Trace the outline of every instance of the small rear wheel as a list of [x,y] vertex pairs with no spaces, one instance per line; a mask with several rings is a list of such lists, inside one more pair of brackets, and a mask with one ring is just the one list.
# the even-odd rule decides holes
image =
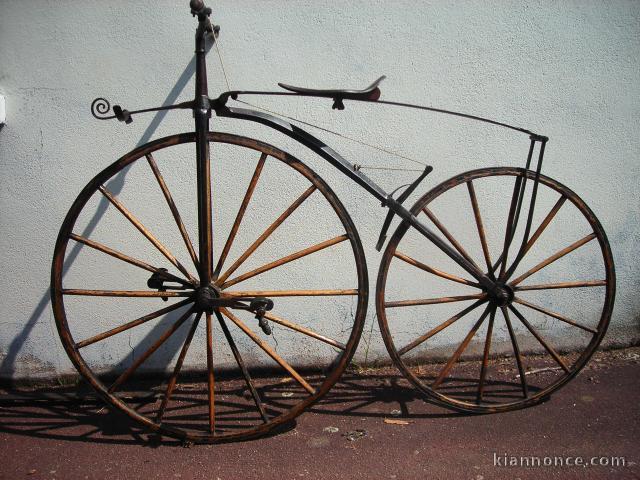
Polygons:
[[365,316],[368,290],[365,259],[358,234],[345,209],[329,186],[303,163],[275,147],[244,137],[219,133],[209,133],[212,166],[213,279],[211,285],[198,285],[199,258],[191,239],[198,238],[194,133],[166,137],[135,149],[101,172],[85,187],[71,207],[60,230],[53,258],[51,292],[56,322],[63,345],[78,371],[106,401],[152,431],[196,443],[241,440],[263,435],[287,423],[324,395],[339,378],[357,347]]
[[[385,250],[379,271],[376,298],[379,323],[386,346],[395,364],[420,391],[446,406],[463,411],[483,413],[512,410],[537,403],[571,380],[589,360],[604,336],[610,319],[615,293],[615,276],[611,250],[602,226],[593,213],[575,193],[554,180],[541,175],[534,202],[530,201],[535,173],[516,168],[487,168],[461,174],[435,187],[416,202],[411,211],[424,221],[459,253],[500,285],[505,294],[496,299],[447,256],[404,222],[400,224]],[[519,190],[526,178],[529,188],[518,209]],[[533,218],[527,233],[526,226],[529,215]]]

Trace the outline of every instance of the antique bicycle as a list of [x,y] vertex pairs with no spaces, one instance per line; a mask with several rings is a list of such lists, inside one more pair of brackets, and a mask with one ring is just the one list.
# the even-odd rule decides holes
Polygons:
[[[380,100],[380,79],[364,90],[321,90],[281,85],[285,92],[227,91],[213,99],[208,96],[205,39],[215,39],[219,29],[210,23],[211,10],[200,0],[190,0],[191,13],[197,17],[195,100],[168,106],[130,111],[99,98],[91,105],[95,118],[132,122],[132,115],[159,110],[190,109],[195,116],[195,131],[161,138],[136,148],[99,173],[79,194],[60,228],[52,264],[51,297],[58,330],[67,354],[84,379],[111,405],[153,431],[190,441],[211,442],[247,439],[268,433],[296,417],[334,385],[353,357],[363,328],[369,293],[366,260],[357,230],[340,200],[323,179],[301,161],[275,147],[254,139],[209,130],[210,115],[263,124],[293,139],[335,167],[389,209],[376,248],[381,251],[394,216],[401,220],[384,250],[378,276],[375,299],[380,329],[392,360],[413,385],[441,405],[466,412],[499,412],[534,405],[568,382],[584,366],[605,335],[615,296],[615,272],[607,237],[595,215],[573,191],[541,173],[547,137],[497,121],[442,109]],[[529,137],[525,167],[491,167],[462,173],[426,192],[409,210],[402,205],[431,171],[431,165],[400,192],[387,193],[350,162],[310,133],[274,114],[228,105],[250,94],[329,98],[340,111],[346,101],[419,109],[480,121]],[[194,199],[198,209],[177,208]],[[198,229],[197,251],[189,232]],[[525,281],[535,274],[539,283]],[[447,218],[453,205],[455,218]]]

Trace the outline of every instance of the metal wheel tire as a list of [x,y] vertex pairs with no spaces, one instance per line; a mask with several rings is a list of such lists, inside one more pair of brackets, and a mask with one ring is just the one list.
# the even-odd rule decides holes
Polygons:
[[[411,210],[461,254],[503,283],[512,295],[499,305],[461,268],[405,222],[401,223],[386,247],[379,270],[376,295],[376,305],[380,328],[387,348],[395,364],[420,391],[445,406],[465,412],[487,413],[512,410],[536,404],[572,379],[585,365],[605,335],[613,307],[615,292],[615,274],[611,250],[602,226],[588,206],[571,190],[551,178],[541,175],[532,215],[531,229],[528,235],[524,233],[532,189],[525,195],[519,224],[511,236],[506,227],[517,211],[516,187],[526,179],[531,186],[536,173],[517,168],[486,168],[460,174],[437,186],[420,198]],[[507,262],[501,261],[508,243]]]
[[67,354],[81,375],[108,403],[152,431],[192,442],[221,442],[259,437],[292,420],[324,395],[339,378],[356,350],[365,317],[368,292],[365,257],[355,226],[338,198],[323,180],[299,160],[272,146],[252,139],[224,133],[209,133],[212,169],[215,286],[221,297],[263,296],[273,301],[274,307],[263,316],[268,321],[264,331],[253,313],[234,307],[216,307],[209,314],[195,303],[198,257],[190,238],[198,239],[197,222],[194,132],[159,139],[133,150],[99,173],[81,192],[70,209],[58,234],[52,266],[51,297],[58,331]]

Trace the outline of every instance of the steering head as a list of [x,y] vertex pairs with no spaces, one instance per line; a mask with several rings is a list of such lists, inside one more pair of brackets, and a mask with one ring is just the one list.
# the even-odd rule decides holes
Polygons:
[[198,15],[199,17],[203,15],[207,16],[211,14],[211,9],[206,7],[203,0],[190,0],[190,4],[191,14],[194,16]]

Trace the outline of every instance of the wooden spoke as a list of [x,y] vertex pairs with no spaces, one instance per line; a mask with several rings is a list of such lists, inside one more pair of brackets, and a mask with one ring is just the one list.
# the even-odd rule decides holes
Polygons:
[[90,247],[107,254],[113,257],[144,269],[153,273],[161,273],[170,280],[188,286],[193,286],[190,282],[169,273],[151,265],[110,248],[100,243],[73,233],[69,237],[78,242],[82,243]]
[[[506,271],[505,278],[507,278],[511,276],[521,260],[530,249],[540,236],[554,217],[566,199],[563,195],[556,203],[555,205],[533,235],[527,241],[526,245],[524,245],[525,240],[523,237],[523,243],[513,263]],[[495,270],[503,259],[503,255],[502,253],[493,267],[492,271],[496,271]],[[511,230],[510,237],[511,235],[510,243],[515,232]],[[515,215],[519,215],[517,211]]]
[[333,346],[341,350],[345,350],[346,346],[339,342],[323,335],[317,333],[312,330],[279,317],[268,312],[263,316],[267,319],[284,326],[288,328],[306,335],[316,339]]
[[150,232],[111,192],[103,185],[98,188],[108,200],[137,228],[162,254],[177,268],[194,284],[196,280],[165,246],[157,239]]
[[112,329],[99,334],[75,344],[78,349],[85,347],[137,326],[175,310],[191,302],[191,299],[186,299],[175,304],[156,311]]
[[544,284],[523,285],[515,287],[514,290],[518,291],[539,290],[555,289],[576,288],[606,286],[607,284],[606,280],[592,280],[588,281],[581,281],[567,282]]
[[209,430],[212,434],[215,430],[215,398],[214,387],[215,383],[213,367],[213,350],[212,329],[211,314],[206,312],[206,332],[207,338],[206,342],[207,348],[208,396]]
[[459,283],[475,287],[479,287],[479,284],[475,282],[441,271],[422,263],[396,250],[393,255],[397,258],[404,261],[409,264],[435,275],[448,280]]
[[227,288],[238,283],[275,268],[293,261],[324,249],[342,242],[349,238],[346,234],[325,241],[299,251],[264,265],[244,274],[241,275],[222,284],[222,288]]
[[488,366],[488,360],[490,352],[491,344],[496,308],[492,307],[491,309],[485,342],[482,365],[481,366],[480,376],[477,395],[477,403],[480,403],[482,400],[484,385],[485,380]]
[[571,252],[591,241],[596,237],[596,233],[592,233],[577,241],[565,248],[557,252],[532,268],[511,282],[509,283],[512,287],[516,286],[524,280],[533,274]]
[[265,342],[264,342],[249,328],[237,317],[225,308],[221,308],[220,312],[234,323],[277,363],[310,394],[316,394],[315,389],[301,376]]
[[487,295],[485,293],[478,294],[457,296],[443,297],[427,299],[405,300],[399,301],[385,302],[384,306],[387,308],[402,307],[410,306],[429,305],[456,302],[483,298]]
[[523,395],[526,399],[529,396],[528,391],[528,387],[526,379],[525,372],[519,348],[515,334],[510,319],[507,307],[502,305],[501,309],[509,334],[513,348],[516,362],[519,373]]
[[433,336],[446,328],[473,310],[484,302],[486,298],[482,298],[476,302],[453,316],[447,320],[405,346],[397,351],[400,356],[405,354],[419,345]]
[[181,369],[188,350],[202,315],[201,312],[197,314],[186,338],[171,376],[168,382],[163,399],[156,416],[156,420],[159,424],[161,422],[166,408],[176,385],[177,379]]
[[545,309],[544,308],[521,299],[515,296],[514,301],[530,308],[544,314],[557,319],[568,324],[579,328],[594,334],[598,333],[595,329],[582,325],[559,314],[555,312]]
[[161,297],[159,298],[168,297],[188,297],[192,295],[192,291],[187,292],[177,291],[131,291],[109,290],[98,290],[76,289],[63,289],[62,293],[66,295],[95,296],[120,297]]
[[509,305],[509,308],[518,318],[545,349],[554,359],[565,371],[567,373],[571,373],[569,368],[555,350],[549,345],[548,345],[540,335],[526,319],[513,305]]
[[170,192],[166,184],[152,155],[150,153],[145,156],[161,189],[175,221],[179,229],[188,251],[197,270],[199,268],[199,264],[197,256],[190,238]]
[[254,297],[258,296],[271,297],[306,296],[337,296],[358,295],[358,289],[344,289],[342,290],[284,290],[266,291],[268,290],[260,291],[225,291],[222,297]]
[[[522,177],[518,176],[515,181],[507,221],[502,252],[498,261],[500,265],[500,272],[499,277],[502,278],[505,272],[509,248],[514,234],[515,234],[514,221],[514,216],[516,213],[520,188],[522,181]],[[497,264],[493,267],[492,271],[495,271]]]
[[214,274],[214,278],[219,274],[227,257],[243,218],[251,198],[255,189],[262,170],[267,157],[267,153],[262,153],[254,172],[234,222],[215,269]]
[[186,312],[172,325],[160,336],[156,342],[139,357],[133,363],[129,368],[118,377],[108,390],[111,394],[134,373],[140,365],[160,347],[172,334],[176,332],[181,325],[189,318],[194,311],[195,307],[192,307]]
[[493,271],[492,270],[492,262],[491,262],[489,249],[487,243],[485,232],[481,215],[475,192],[475,189],[471,180],[467,182],[468,190],[474,214],[476,224],[481,243],[482,248],[486,264],[489,272]]
[[259,395],[253,383],[251,378],[233,338],[221,314],[216,309],[215,313],[228,343],[231,349],[235,359],[241,371],[258,410],[265,424],[269,420]]
[[[86,245],[97,250],[107,254],[113,257],[151,272],[154,273],[160,272],[158,268],[110,248],[100,243],[76,234],[70,234],[70,238],[78,242]],[[191,286],[191,283],[186,281],[167,272],[161,272],[166,276],[172,281]]]
[[444,226],[435,215],[428,207],[424,207],[422,210],[434,224],[442,233],[449,241],[458,252],[477,269],[480,271],[482,270],[473,260],[462,246],[452,235]]
[[[419,247],[408,228],[398,228],[387,246],[380,264],[376,302],[380,330],[393,361],[417,389],[454,409],[480,413],[509,411],[539,402],[570,381],[594,352],[610,319],[614,292],[615,275],[610,246],[601,225],[583,201],[573,192],[535,169],[491,167],[461,174],[442,183],[420,198],[411,210],[434,230],[422,233],[451,254],[468,273],[461,273],[432,262]],[[401,276],[422,275],[417,269],[442,277],[433,281],[456,287],[439,295],[396,293],[388,286]],[[442,362],[428,375],[413,368],[417,357],[433,345],[447,346]],[[564,342],[544,326],[544,322],[556,322],[571,335],[588,339],[575,355],[567,355]],[[552,274],[570,262],[601,266],[598,274],[565,276]],[[462,223],[451,220],[437,207],[458,201],[462,197]],[[415,313],[423,313],[423,326],[411,333],[401,317],[411,309]],[[477,272],[448,237],[454,237],[481,266],[483,272]],[[544,141],[532,137],[526,163],[530,163],[537,148],[542,159]],[[485,194],[502,192],[502,202],[485,202]],[[496,361],[504,354],[511,358],[504,363],[513,373],[498,368]],[[561,235],[556,231],[559,224],[574,230],[574,236]],[[589,294],[593,301],[582,304],[574,298],[577,293]],[[506,347],[497,348],[501,329],[508,335]],[[556,375],[539,375],[538,367],[551,366]],[[474,358],[478,360],[475,375],[466,375]],[[491,230],[491,221],[501,217],[500,231]],[[477,238],[467,239],[462,233],[465,224]],[[562,308],[565,302],[549,300],[553,297],[564,298],[573,308]],[[540,358],[532,363],[526,354],[530,350]],[[450,232],[437,228],[443,223]],[[483,285],[470,285],[469,280]]]
[[437,388],[448,374],[453,366],[457,361],[466,348],[486,317],[490,312],[492,308],[491,304],[489,304],[478,320],[474,325],[442,370],[432,385],[433,389]]
[[313,184],[285,210],[247,249],[215,283],[219,285],[223,284],[232,273],[258,248],[289,216],[318,188]]
[[[274,433],[327,393],[347,367],[365,323],[367,287],[366,259],[353,222],[329,185],[303,162],[280,150],[254,139],[218,132],[189,133],[170,136],[132,150],[96,176],[82,191],[65,217],[52,259],[50,292],[53,313],[65,351],[87,383],[95,386],[107,402],[156,434],[196,443],[220,443],[250,439]],[[208,146],[213,154],[248,158],[249,166],[236,199],[217,205],[228,214],[226,227],[212,231],[217,216],[210,204],[214,182],[209,181]],[[190,172],[193,185],[197,182],[198,211],[187,211],[180,186],[174,183],[165,160],[185,149],[196,149],[201,162]],[[140,160],[147,186],[154,195],[168,232],[133,198],[145,193],[133,184],[120,191],[115,180]],[[286,305],[319,303],[351,306],[351,322],[336,331],[321,324],[327,312],[312,315],[286,313]],[[263,281],[280,274],[302,269],[323,259],[325,282],[306,281],[305,274],[291,284]],[[139,309],[135,314],[117,313],[105,325],[91,325],[92,315],[79,315],[76,308],[84,303],[96,318],[123,301]],[[84,270],[100,280],[92,282],[69,280],[65,267],[79,254],[85,261]],[[276,302],[260,327],[249,303],[261,295]],[[331,354],[312,365],[304,362],[305,347]],[[279,386],[294,393],[273,394],[267,369],[283,379]],[[337,227],[328,230],[315,218],[318,208],[329,213]],[[101,349],[130,352],[124,358],[100,359],[94,354]],[[111,213],[85,229],[78,226],[85,219],[94,217],[96,207]],[[120,242],[88,233],[92,226],[120,235]],[[101,265],[120,271],[121,282],[107,282]],[[296,342],[299,352],[289,353],[277,332]],[[273,190],[263,184],[273,172],[282,188]],[[479,293],[479,289],[464,288],[464,293]],[[224,358],[232,371],[224,374]],[[175,265],[178,261],[190,276]]]
[[506,275],[507,278],[512,275],[521,260],[532,247],[553,219],[567,199],[563,194],[557,201],[535,232],[527,242],[521,249],[513,263],[509,268]]

